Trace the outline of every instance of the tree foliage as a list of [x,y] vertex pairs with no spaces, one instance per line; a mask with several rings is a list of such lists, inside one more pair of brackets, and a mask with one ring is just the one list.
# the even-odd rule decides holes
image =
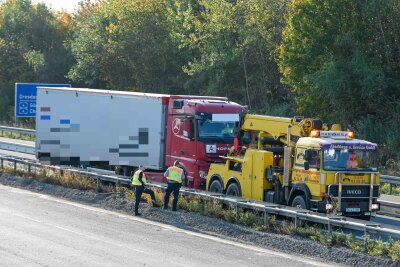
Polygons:
[[287,1],[240,0],[236,1],[220,0],[202,0],[198,1],[186,0],[176,0],[169,4],[169,11],[172,17],[176,19],[173,34],[181,48],[191,50],[190,57],[184,68],[185,72],[191,76],[194,81],[199,80],[206,85],[195,93],[225,95],[232,99],[240,99],[252,109],[267,110],[273,106],[290,100],[288,87],[280,83],[280,75],[275,60],[275,54],[276,48],[280,41],[282,29],[285,24],[284,17],[287,6]]
[[0,12],[0,119],[4,120],[9,119],[13,116],[14,90],[16,82],[66,82],[65,75],[70,66],[72,60],[68,51],[63,44],[68,32],[61,31],[62,25],[60,25],[57,15],[49,10],[44,4],[32,5],[31,1],[27,0],[13,0],[7,1],[1,5]]
[[399,51],[399,30],[398,25],[400,16],[399,1],[395,0],[354,1],[348,0],[339,1],[319,0],[296,1],[291,4],[288,16],[288,22],[283,34],[283,41],[280,47],[279,63],[285,82],[293,87],[300,112],[312,116],[320,116],[328,121],[335,121],[349,125],[373,140],[384,143],[400,143],[381,130],[398,131],[399,115],[398,111],[400,107],[399,72],[400,55]]
[[72,14],[50,10],[43,4],[32,4],[30,0],[0,0],[0,120],[11,120],[13,115],[14,91],[15,82],[71,83],[76,87],[86,87],[116,90],[128,90],[161,93],[227,96],[231,100],[247,105],[254,112],[288,116],[297,115],[320,117],[328,123],[341,123],[357,130],[363,137],[384,145],[385,149],[395,154],[400,143],[396,135],[399,130],[400,116],[400,77],[399,73],[400,63],[400,0],[392,0],[205,0],[83,0],[77,10]]
[[71,49],[77,61],[76,65],[69,71],[69,77],[73,80],[94,87],[123,90],[129,90],[153,92],[177,92],[180,87],[183,72],[181,68],[182,63],[178,49],[173,43],[169,34],[169,27],[165,10],[166,8],[164,1],[136,0],[131,1],[113,0],[101,1],[96,5],[86,5],[82,6],[76,17],[73,37],[70,42]]

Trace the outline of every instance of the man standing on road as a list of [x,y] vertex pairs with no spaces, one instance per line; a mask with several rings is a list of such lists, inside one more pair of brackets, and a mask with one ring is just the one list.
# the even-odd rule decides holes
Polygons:
[[168,209],[168,204],[171,192],[173,192],[174,196],[172,208],[172,211],[176,211],[180,187],[181,187],[183,180],[186,180],[186,175],[184,171],[180,166],[179,168],[179,161],[176,160],[173,166],[169,167],[164,174],[168,181],[168,185],[165,193],[164,202],[164,209]]
[[139,205],[141,200],[141,197],[142,193],[146,193],[150,195],[152,200],[153,207],[159,207],[156,202],[154,192],[146,187],[147,185],[147,181],[144,172],[145,169],[143,165],[139,165],[138,169],[134,174],[132,178],[132,185],[134,186],[135,192],[135,216],[139,216],[142,214],[138,212]]

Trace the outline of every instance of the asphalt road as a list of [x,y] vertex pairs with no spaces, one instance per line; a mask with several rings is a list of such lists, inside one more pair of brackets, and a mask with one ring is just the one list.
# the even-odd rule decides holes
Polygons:
[[34,141],[30,141],[17,139],[12,139],[8,138],[0,137],[0,141],[10,142],[14,142],[28,145],[35,146],[35,142]]
[[104,210],[32,192],[0,185],[0,266],[137,266],[141,265],[156,266],[329,266],[322,262],[300,256],[295,256],[245,244],[237,243],[219,238],[189,231],[135,217]]

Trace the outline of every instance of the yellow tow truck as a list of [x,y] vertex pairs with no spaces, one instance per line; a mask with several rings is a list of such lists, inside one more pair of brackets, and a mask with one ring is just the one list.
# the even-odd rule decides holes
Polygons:
[[296,118],[287,118],[247,114],[242,119],[238,135],[240,144],[243,136],[249,133],[255,136],[256,143],[246,149],[242,146],[241,153],[232,154],[222,157],[225,162],[211,164],[207,177],[206,189],[210,191],[257,200],[287,205],[320,212],[326,212],[365,219],[375,216],[380,207],[377,201],[379,196],[380,178],[376,165],[377,161],[377,144],[354,138],[354,133],[350,131],[341,131],[341,126],[334,124],[330,129],[318,119]]

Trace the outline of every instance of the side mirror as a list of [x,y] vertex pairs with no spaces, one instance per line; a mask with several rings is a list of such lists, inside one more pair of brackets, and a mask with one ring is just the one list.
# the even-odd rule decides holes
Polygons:
[[312,158],[312,150],[308,149],[305,151],[305,161],[310,161]]
[[304,164],[304,168],[305,170],[309,170],[310,166],[308,161],[305,161]]

